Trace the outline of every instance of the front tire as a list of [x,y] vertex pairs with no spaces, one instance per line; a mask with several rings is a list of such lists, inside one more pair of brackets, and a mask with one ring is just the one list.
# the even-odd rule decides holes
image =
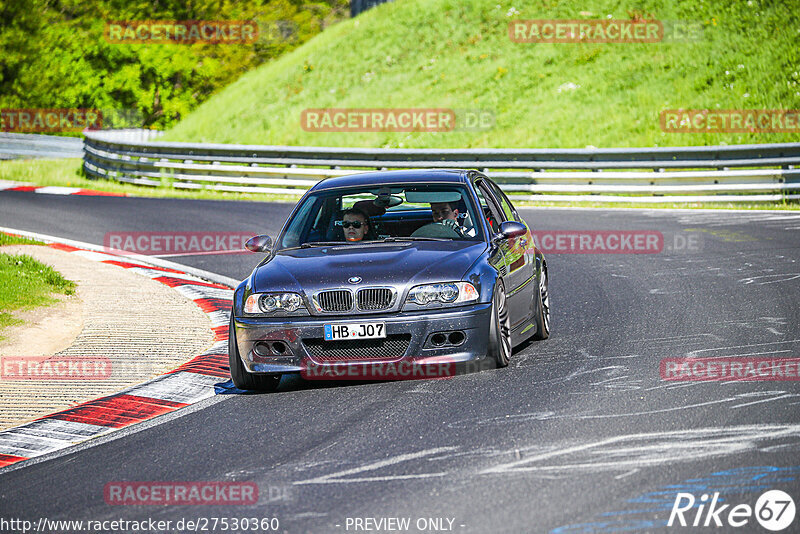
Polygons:
[[228,348],[229,364],[231,377],[233,382],[236,387],[243,390],[266,391],[276,391],[282,375],[264,375],[251,373],[246,370],[240,358],[235,336],[235,332],[233,315],[232,313],[229,327]]
[[498,280],[494,292],[492,310],[492,321],[490,325],[488,355],[495,360],[497,367],[500,368],[508,366],[512,350],[511,339],[511,329],[510,318],[508,312],[506,296],[502,280]]
[[550,334],[550,307],[548,281],[546,266],[542,265],[538,283],[538,290],[536,294],[537,299],[534,318],[537,330],[533,337],[536,340],[543,340],[548,338]]

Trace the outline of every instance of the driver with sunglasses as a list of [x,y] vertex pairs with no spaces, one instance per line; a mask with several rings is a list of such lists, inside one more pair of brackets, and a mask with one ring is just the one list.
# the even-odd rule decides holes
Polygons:
[[368,217],[365,212],[357,208],[351,208],[343,212],[343,219],[341,223],[344,232],[345,238],[348,242],[357,242],[363,240],[369,230],[369,222]]

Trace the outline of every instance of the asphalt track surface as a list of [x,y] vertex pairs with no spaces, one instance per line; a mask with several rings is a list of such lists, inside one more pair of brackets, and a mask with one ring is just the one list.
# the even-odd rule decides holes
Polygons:
[[[278,393],[219,396],[182,416],[32,464],[0,473],[0,518],[93,520],[194,519],[205,517],[277,517],[284,532],[355,532],[347,518],[411,517],[411,533],[418,518],[450,518],[453,532],[562,532],[663,531],[766,532],[752,517],[745,528],[663,528],[677,492],[719,494],[726,504],[753,504],[768,488],[787,491],[800,506],[800,390],[796,381],[720,382],[666,382],[659,377],[661,358],[693,356],[800,357],[800,213],[700,213],[645,211],[523,209],[521,213],[535,230],[658,230],[665,235],[665,251],[657,254],[548,254],[554,332],[548,341],[530,343],[514,352],[510,367],[441,380],[332,385],[284,379]],[[108,231],[263,231],[274,235],[291,207],[285,204],[39,195],[9,191],[0,195],[0,225],[100,244]],[[103,486],[112,481],[198,481],[255,481],[261,490],[258,504],[249,506],[110,506],[103,500]],[[177,257],[172,260],[241,280],[258,261],[255,254]],[[700,236],[693,250],[675,250],[676,236]],[[800,516],[785,532],[800,531]]]
[[6,132],[0,132],[0,160],[8,159],[37,157],[38,158],[80,158],[83,154],[83,142],[81,138],[73,137],[64,137],[48,135],[10,133]]

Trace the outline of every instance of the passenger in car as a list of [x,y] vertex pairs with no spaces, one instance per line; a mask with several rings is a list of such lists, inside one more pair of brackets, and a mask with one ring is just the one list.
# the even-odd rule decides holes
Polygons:
[[345,238],[349,242],[357,242],[365,239],[369,231],[370,226],[368,217],[365,212],[357,208],[351,208],[344,211],[341,225],[343,229]]

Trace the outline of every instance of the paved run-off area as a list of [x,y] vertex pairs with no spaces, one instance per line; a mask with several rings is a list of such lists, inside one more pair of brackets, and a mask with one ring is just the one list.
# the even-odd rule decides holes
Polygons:
[[[0,248],[0,252],[11,254],[26,254],[53,267],[67,278],[77,283],[76,298],[66,299],[59,304],[27,313],[28,324],[13,329],[5,334],[10,338],[0,344],[0,359],[4,366],[0,386],[0,430],[16,425],[137,384],[173,369],[211,346],[214,336],[209,318],[195,303],[163,284],[117,266],[90,260],[81,254],[44,246],[14,245]],[[48,363],[59,361],[74,364],[71,372],[64,363],[59,368]],[[89,367],[79,365],[85,359]],[[21,377],[20,364],[25,371]]]

